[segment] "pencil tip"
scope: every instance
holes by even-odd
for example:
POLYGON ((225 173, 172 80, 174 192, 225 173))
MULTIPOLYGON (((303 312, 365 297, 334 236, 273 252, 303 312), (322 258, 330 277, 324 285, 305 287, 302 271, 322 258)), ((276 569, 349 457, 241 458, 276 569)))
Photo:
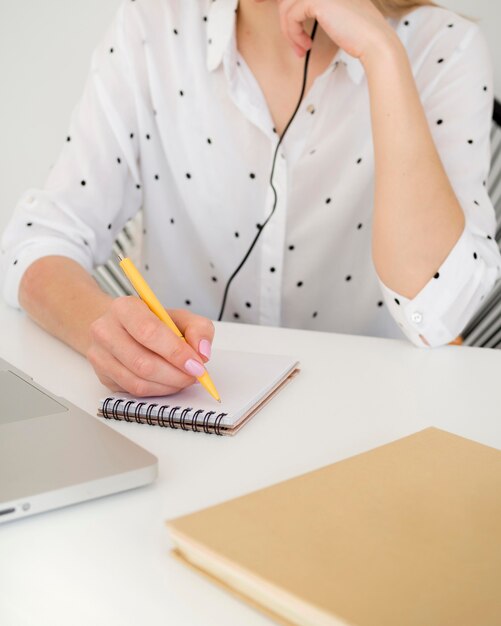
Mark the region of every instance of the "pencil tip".
POLYGON ((119 262, 119 263, 123 261, 123 259, 120 254, 116 253, 115 254, 115 255, 117 258, 119 262))

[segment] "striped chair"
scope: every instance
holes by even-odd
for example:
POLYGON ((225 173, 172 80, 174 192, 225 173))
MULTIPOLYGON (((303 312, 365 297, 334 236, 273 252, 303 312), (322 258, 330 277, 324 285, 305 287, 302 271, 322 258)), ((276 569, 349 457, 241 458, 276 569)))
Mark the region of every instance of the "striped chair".
POLYGON ((140 211, 137 215, 127 223, 117 238, 113 246, 113 253, 107 263, 96 268, 93 274, 94 277, 103 291, 115 297, 127 295, 131 295, 133 291, 129 283, 118 264, 117 255, 123 257, 130 257, 138 266, 141 258, 142 224, 142 212, 140 211))
MULTIPOLYGON (((462 341, 463 345, 491 348, 501 348, 501 281, 499 281, 490 295, 462 333, 462 341)), ((488 191, 495 208, 497 221, 496 240, 501 248, 501 103, 495 99, 494 107, 493 122, 491 134, 491 169, 488 181, 488 191)))

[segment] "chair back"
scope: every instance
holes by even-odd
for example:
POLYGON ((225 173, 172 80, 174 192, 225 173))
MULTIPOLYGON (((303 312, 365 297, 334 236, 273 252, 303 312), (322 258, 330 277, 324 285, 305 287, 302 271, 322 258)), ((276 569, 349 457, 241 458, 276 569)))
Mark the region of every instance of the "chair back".
MULTIPOLYGON (((462 333, 463 345, 492 348, 501 348, 501 281, 499 281, 493 290, 462 333)), ((501 249, 501 103, 495 99, 491 135, 491 161, 490 172, 487 183, 488 192, 495 209, 497 225, 496 234, 496 240, 501 249)))

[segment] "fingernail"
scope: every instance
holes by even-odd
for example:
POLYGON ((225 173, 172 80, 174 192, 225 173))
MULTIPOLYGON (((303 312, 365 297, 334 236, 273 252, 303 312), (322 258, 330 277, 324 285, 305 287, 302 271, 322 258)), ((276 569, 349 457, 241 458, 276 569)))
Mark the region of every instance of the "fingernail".
POLYGON ((185 368, 187 372, 191 375, 195 377, 201 377, 205 373, 205 369, 202 364, 197 361, 193 359, 188 359, 185 364, 185 368))
POLYGON ((199 353, 201 354, 208 359, 210 359, 211 355, 211 343, 206 339, 202 339, 199 344, 199 353))

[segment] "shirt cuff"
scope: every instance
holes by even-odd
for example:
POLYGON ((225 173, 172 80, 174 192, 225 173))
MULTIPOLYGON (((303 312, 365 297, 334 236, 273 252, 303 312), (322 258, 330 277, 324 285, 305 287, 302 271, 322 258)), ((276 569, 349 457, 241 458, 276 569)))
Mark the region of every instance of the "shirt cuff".
MULTIPOLYGON (((491 247, 496 245, 496 241, 489 241, 482 237, 475 236, 466 227, 460 238, 435 275, 413 299, 408 299, 389 288, 379 279, 383 295, 389 310, 402 331, 412 343, 419 347, 436 347, 448 344, 456 340, 494 286, 499 273, 499 267, 488 264, 481 254, 486 246, 491 247)), ((486 258, 492 255, 490 250, 486 258)))
POLYGON ((3 292, 6 302, 10 305, 16 308, 21 308, 19 301, 19 288, 22 277, 29 266, 38 259, 47 256, 63 256, 72 259, 81 265, 90 273, 93 268, 93 263, 90 257, 86 255, 84 251, 77 246, 58 238, 57 240, 47 241, 32 244, 16 253, 15 249, 4 256, 2 260, 3 272, 4 279, 3 284, 3 292))

